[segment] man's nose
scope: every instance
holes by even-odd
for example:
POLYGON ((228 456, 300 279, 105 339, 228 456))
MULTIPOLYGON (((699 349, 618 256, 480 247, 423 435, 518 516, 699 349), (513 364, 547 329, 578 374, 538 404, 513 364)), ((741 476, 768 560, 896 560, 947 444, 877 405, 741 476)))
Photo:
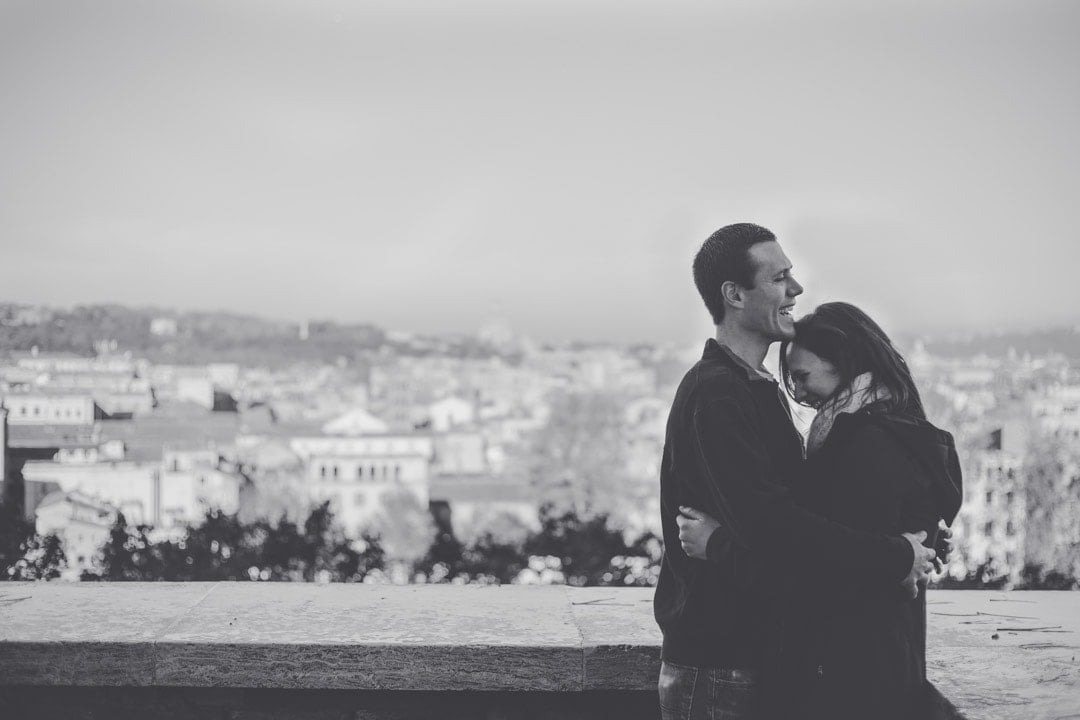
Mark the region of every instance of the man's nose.
POLYGON ((803 286, 793 277, 789 277, 789 286, 787 292, 788 296, 795 297, 802 294, 804 290, 803 286))

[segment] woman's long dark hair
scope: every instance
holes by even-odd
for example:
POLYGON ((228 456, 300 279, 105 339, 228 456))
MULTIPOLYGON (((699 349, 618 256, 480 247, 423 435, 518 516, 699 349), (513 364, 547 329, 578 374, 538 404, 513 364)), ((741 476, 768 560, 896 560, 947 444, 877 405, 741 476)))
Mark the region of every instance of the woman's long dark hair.
POLYGON ((793 343, 819 356, 834 366, 840 378, 840 392, 848 392, 854 377, 869 371, 872 376, 871 391, 880 394, 883 389, 887 391, 888 397, 873 403, 870 407, 883 412, 926 418, 920 395, 905 360, 879 325, 858 307, 845 302, 830 302, 818 306, 814 311, 795 322, 795 340, 782 342, 780 353, 780 368, 786 390, 794 397, 794 388, 787 360, 788 347, 793 343))

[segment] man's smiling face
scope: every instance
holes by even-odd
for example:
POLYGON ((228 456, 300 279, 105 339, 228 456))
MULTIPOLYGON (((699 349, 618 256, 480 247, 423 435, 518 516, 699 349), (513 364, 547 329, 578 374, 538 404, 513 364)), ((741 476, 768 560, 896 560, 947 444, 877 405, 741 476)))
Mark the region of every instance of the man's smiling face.
POLYGON ((777 242, 762 242, 754 245, 747 251, 755 267, 754 287, 742 289, 744 302, 740 325, 772 342, 794 339, 795 334, 793 313, 796 297, 803 292, 803 288, 792 276, 792 265, 777 242))

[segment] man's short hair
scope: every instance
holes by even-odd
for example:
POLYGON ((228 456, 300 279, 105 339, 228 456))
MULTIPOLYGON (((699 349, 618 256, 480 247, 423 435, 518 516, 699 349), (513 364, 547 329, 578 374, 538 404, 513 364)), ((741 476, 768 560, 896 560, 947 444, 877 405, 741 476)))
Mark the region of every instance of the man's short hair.
POLYGON ((749 250, 753 245, 764 242, 776 241, 776 236, 769 230, 753 223, 738 223, 723 227, 713 233, 704 243, 695 257, 693 264, 693 275, 696 286, 715 324, 719 325, 723 319, 725 310, 721 289, 725 282, 732 281, 745 288, 753 288, 754 278, 757 269, 749 254, 749 250))

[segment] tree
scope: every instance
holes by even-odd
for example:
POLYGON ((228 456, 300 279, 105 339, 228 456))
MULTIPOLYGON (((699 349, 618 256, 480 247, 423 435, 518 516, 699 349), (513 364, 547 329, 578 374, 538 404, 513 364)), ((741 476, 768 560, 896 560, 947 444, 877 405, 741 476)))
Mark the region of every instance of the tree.
POLYGON ((1025 545, 1028 564, 1033 566, 1034 577, 1055 573, 1065 578, 1080 579, 1080 450, 1061 438, 1047 431, 1030 438, 1022 470, 1024 479, 1027 516, 1025 545))
POLYGON ((546 424, 534 434, 521 453, 515 457, 515 472, 525 477, 542 503, 548 504, 558 513, 570 512, 581 518, 619 515, 625 507, 628 480, 625 468, 625 439, 621 399, 610 393, 591 391, 559 394, 552 397, 550 415, 546 424))
POLYGON ((629 549, 620 531, 610 528, 607 515, 595 515, 587 519, 582 518, 572 511, 559 513, 552 505, 543 505, 540 510, 541 530, 525 542, 525 551, 528 555, 553 556, 559 559, 568 584, 578 586, 604 584, 603 579, 612 558, 627 555, 629 549))
POLYGON ((381 497, 382 509, 375 523, 385 553, 390 560, 410 567, 425 556, 436 536, 436 528, 430 512, 413 492, 403 489, 386 492, 381 497))
POLYGON ((22 555, 17 561, 7 568, 7 575, 9 580, 47 580, 59 577, 63 569, 67 567, 66 557, 61 539, 56 534, 48 534, 44 536, 35 534, 29 538, 21 545, 22 555))
POLYGON ((117 513, 116 519, 110 530, 108 538, 99 551, 95 562, 100 572, 83 571, 82 580, 135 581, 170 579, 164 576, 165 564, 162 560, 159 550, 149 538, 150 528, 144 524, 129 528, 123 513, 117 513))
POLYGON ((328 502, 312 509, 301 527, 284 516, 275 524, 265 520, 243 524, 236 515, 210 510, 200 524, 186 528, 179 538, 152 541, 148 526, 129 527, 120 514, 97 558, 98 572, 84 573, 83 580, 157 580, 182 581, 259 580, 297 581, 361 581, 370 573, 383 568, 384 552, 377 537, 365 534, 359 542, 347 539, 336 523, 328 502))
POLYGON ((24 557, 25 545, 34 535, 34 526, 24 518, 18 507, 18 503, 7 497, 0 505, 0 579, 11 579, 12 573, 11 569, 14 564, 24 557))
POLYGON ((462 570, 468 577, 470 581, 485 584, 505 584, 513 582, 528 564, 528 557, 524 550, 523 543, 501 538, 490 531, 486 531, 471 544, 466 547, 463 553, 462 570))

